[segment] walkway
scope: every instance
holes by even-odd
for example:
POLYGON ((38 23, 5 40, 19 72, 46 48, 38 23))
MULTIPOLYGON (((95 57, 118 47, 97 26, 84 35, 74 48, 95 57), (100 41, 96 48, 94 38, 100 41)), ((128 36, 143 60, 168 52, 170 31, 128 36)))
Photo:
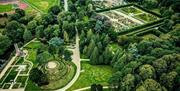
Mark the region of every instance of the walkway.
MULTIPOLYGON (((75 91, 82 91, 87 90, 92 88, 90 87, 86 87, 82 88, 74 90, 75 91)), ((103 86, 103 90, 104 89, 110 88, 107 86, 103 86)))
MULTIPOLYGON (((76 29, 76 44, 74 49, 72 49, 73 54, 72 57, 72 61, 76 66, 77 67, 76 72, 74 77, 67 85, 60 89, 56 90, 57 91, 64 91, 71 87, 76 81, 80 75, 81 69, 80 58, 79 43, 79 37, 77 27, 76 29)), ((67 0, 64 0, 64 5, 65 11, 68 11, 68 5, 67 0)))
POLYGON ((64 7, 65 11, 68 11, 68 0, 64 0, 64 7))
MULTIPOLYGON (((78 31, 76 34, 76 42, 75 49, 72 49, 73 53, 72 57, 72 61, 76 66, 77 67, 75 76, 74 77, 66 86, 60 89, 56 90, 57 91, 64 91, 71 87, 76 81, 80 75, 81 68, 80 59, 79 45, 79 38, 78 31)), ((75 30, 77 31, 77 29, 75 30)))
POLYGON ((10 66, 11 68, 12 62, 13 64, 17 56, 18 55, 16 55, 13 57, 12 58, 7 64, 0 74, 0 79, 1 79, 9 68, 10 66))

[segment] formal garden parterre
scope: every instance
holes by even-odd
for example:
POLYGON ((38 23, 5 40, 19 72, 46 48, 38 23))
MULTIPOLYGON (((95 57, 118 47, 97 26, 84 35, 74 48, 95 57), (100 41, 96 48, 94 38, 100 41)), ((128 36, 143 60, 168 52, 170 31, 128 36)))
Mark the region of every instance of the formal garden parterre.
POLYGON ((15 60, 14 65, 11 66, 1 79, 1 89, 14 89, 25 88, 27 84, 28 79, 30 70, 32 69, 33 65, 32 63, 24 58, 24 59, 20 57, 17 57, 15 60))
POLYGON ((108 11, 108 9, 104 11, 102 9, 102 13, 100 10, 99 14, 103 15, 108 18, 109 18, 109 20, 114 24, 111 24, 115 27, 115 31, 118 32, 119 32, 130 29, 134 27, 142 25, 148 23, 159 20, 160 18, 160 17, 147 12, 142 10, 142 9, 139 8, 134 5, 125 5, 127 6, 123 7, 118 8, 118 7, 114 9, 109 9, 108 11))

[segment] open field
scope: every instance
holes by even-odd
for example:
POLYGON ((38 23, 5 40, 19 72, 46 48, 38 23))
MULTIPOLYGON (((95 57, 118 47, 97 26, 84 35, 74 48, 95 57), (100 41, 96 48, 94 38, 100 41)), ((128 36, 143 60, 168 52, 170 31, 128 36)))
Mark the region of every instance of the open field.
POLYGON ((113 72, 111 67, 110 66, 100 65, 92 65, 88 63, 90 62, 84 61, 81 62, 82 67, 81 71, 82 71, 79 78, 78 79, 73 85, 73 86, 68 89, 68 91, 73 91, 71 90, 79 89, 81 88, 90 86, 95 83, 97 84, 108 85, 108 83, 107 83, 110 76, 111 78, 111 76, 113 72))
POLYGON ((43 12, 47 12, 50 7, 54 5, 58 5, 59 4, 59 0, 23 0, 23 1, 33 8, 39 11, 43 12))

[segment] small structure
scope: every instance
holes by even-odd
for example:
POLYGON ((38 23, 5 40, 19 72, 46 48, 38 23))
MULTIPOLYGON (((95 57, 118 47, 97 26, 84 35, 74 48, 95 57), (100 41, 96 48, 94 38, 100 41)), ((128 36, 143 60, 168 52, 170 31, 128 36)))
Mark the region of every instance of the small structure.
POLYGON ((47 67, 50 69, 56 68, 57 64, 57 62, 51 61, 49 63, 48 61, 47 67))
POLYGON ((20 49, 19 49, 17 44, 14 44, 14 45, 16 52, 16 56, 23 57, 25 56, 25 53, 20 49))

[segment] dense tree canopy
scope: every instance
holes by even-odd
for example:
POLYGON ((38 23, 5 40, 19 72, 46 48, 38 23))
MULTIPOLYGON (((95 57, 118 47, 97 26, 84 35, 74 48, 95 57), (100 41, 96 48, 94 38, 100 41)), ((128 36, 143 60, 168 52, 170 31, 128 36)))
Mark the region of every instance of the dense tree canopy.
POLYGON ((20 39, 23 39, 24 28, 21 24, 16 21, 12 21, 8 23, 6 27, 6 32, 5 30, 6 35, 14 42, 18 42, 22 40, 20 39))
POLYGON ((0 34, 0 55, 4 54, 7 49, 11 46, 11 42, 12 42, 7 36, 3 35, 0 34))

